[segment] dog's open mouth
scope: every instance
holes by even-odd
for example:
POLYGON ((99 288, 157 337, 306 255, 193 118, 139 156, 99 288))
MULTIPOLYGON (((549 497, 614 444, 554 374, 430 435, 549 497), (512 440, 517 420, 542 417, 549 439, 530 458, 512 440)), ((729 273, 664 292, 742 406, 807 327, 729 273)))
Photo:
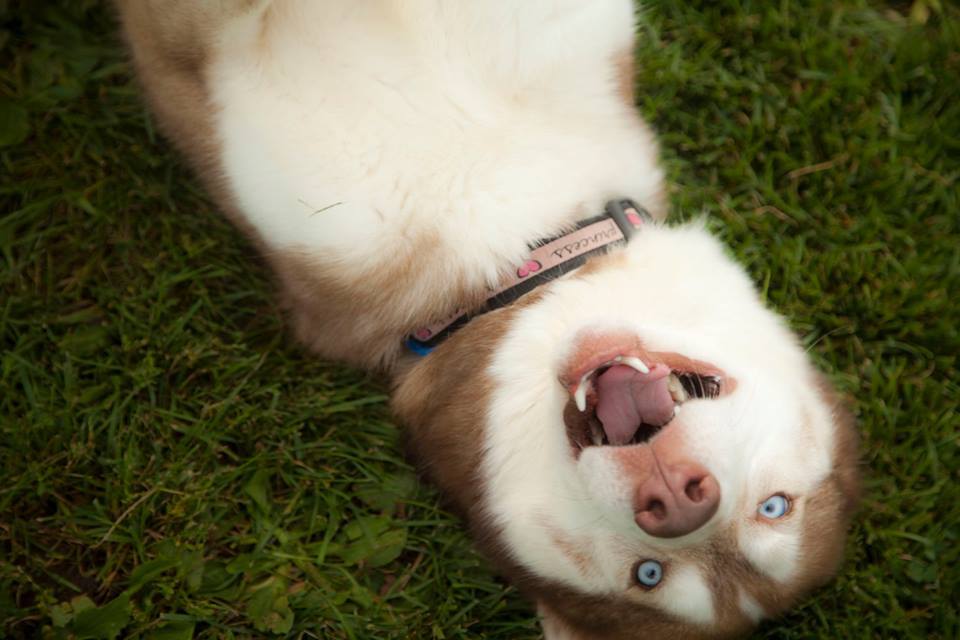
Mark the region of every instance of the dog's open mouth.
POLYGON ((571 399, 564 412, 567 431, 574 448, 578 452, 587 447, 607 445, 620 446, 646 442, 673 419, 683 404, 694 399, 711 399, 720 396, 724 386, 724 378, 720 372, 687 369, 671 366, 666 362, 645 361, 637 356, 618 355, 587 370, 569 385, 571 399))

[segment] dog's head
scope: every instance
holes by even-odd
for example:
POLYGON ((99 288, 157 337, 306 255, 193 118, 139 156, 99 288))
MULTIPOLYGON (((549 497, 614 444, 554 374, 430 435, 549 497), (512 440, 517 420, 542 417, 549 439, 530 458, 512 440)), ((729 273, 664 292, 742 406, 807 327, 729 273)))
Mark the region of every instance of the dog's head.
POLYGON ((782 610, 835 572, 858 489, 856 442, 852 424, 779 318, 763 306, 747 277, 704 230, 694 225, 678 228, 652 228, 635 238, 628 248, 592 262, 575 274, 528 296, 513 307, 477 318, 401 378, 394 407, 409 426, 412 448, 427 472, 466 514, 482 546, 539 606, 548 638, 694 637, 733 635, 782 610))

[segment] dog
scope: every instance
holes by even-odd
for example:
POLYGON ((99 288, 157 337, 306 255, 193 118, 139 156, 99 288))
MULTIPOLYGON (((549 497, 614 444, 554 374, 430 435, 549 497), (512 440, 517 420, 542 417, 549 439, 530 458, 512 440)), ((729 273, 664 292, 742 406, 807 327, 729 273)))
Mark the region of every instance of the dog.
POLYGON ((777 315, 765 308, 747 275, 700 223, 667 227, 665 187, 655 137, 633 107, 634 8, 630 0, 544 0, 469 2, 285 0, 117 0, 122 24, 149 105, 162 129, 191 164, 223 211, 251 238, 274 270, 297 338, 322 357, 381 372, 393 380, 392 405, 420 467, 465 519, 483 553, 535 604, 547 639, 689 638, 734 636, 781 612, 836 572, 858 493, 857 440, 851 418, 777 315))

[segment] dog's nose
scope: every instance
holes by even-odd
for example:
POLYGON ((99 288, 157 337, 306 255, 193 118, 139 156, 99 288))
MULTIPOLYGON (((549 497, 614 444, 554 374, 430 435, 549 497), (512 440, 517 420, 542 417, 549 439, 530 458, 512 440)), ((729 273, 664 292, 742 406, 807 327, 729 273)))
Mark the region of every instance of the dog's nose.
POLYGON ((717 510, 720 500, 720 488, 715 478, 702 466, 692 463, 680 463, 661 467, 637 488, 635 495, 635 522, 647 533, 655 537, 672 538, 689 534, 704 525, 717 510))

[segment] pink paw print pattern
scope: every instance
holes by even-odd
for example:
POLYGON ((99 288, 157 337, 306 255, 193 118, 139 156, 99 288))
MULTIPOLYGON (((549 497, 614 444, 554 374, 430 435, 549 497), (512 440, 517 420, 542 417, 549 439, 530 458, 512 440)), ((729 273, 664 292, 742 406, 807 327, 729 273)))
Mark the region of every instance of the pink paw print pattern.
POLYGON ((639 227, 643 225, 643 220, 635 209, 630 208, 625 211, 626 216, 629 222, 635 227, 639 227))
POLYGON ((528 276, 541 270, 542 266, 539 261, 530 259, 526 261, 522 266, 517 269, 517 274, 518 278, 525 278, 528 276))

